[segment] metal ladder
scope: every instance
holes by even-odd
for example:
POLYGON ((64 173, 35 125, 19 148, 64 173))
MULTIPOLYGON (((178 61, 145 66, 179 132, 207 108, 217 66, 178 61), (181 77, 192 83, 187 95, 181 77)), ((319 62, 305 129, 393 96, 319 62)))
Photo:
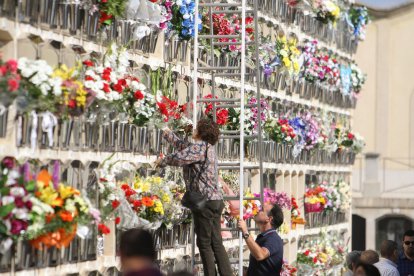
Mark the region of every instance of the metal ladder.
MULTIPOLYGON (((244 197, 245 188, 244 177, 244 171, 254 169, 259 171, 260 200, 263 204, 263 171, 262 148, 262 127, 260 122, 258 125, 257 134, 250 136, 245 135, 244 131, 245 113, 246 108, 256 107, 259 115, 261 112, 261 96, 259 83, 260 79, 260 73, 258 41, 259 34, 258 17, 257 13, 258 7, 257 0, 254 0, 254 8, 247 9, 247 0, 235 0, 239 2, 224 3, 211 0, 205 0, 201 4, 199 0, 195 0, 195 19, 197 23, 199 16, 200 8, 208 8, 210 19, 210 33, 206 35, 199 34, 198 27, 196 24, 195 31, 193 49, 192 103, 193 107, 193 126, 196 127, 199 112, 197 111, 202 110, 202 105, 208 103, 213 105, 213 111, 214 121, 216 121, 216 112, 217 108, 240 108, 240 125, 239 130, 223 131, 221 133, 220 139, 238 139, 240 144, 239 157, 239 162, 219 162, 218 170, 222 170, 239 171, 239 185, 240 183, 239 195, 234 197, 224 197, 225 200, 239 200, 239 216, 243 219, 243 200, 252 200, 258 198, 248 198, 244 197), (246 80, 246 14, 250 14, 253 16, 255 33, 253 43, 255 46, 255 65, 253 70, 249 70, 249 73, 256 78, 255 96, 257 100, 257 105, 245 105, 246 80), (213 13, 220 14, 241 15, 241 35, 215 35, 213 25, 213 13), (230 45, 236 45, 240 47, 240 61, 239 66, 221 66, 215 62, 214 51, 214 46, 228 46, 230 45), (240 82, 239 93, 239 97, 216 98, 217 87, 216 78, 223 78, 236 77, 240 82), (253 164, 245 164, 245 151, 244 144, 246 138, 257 140, 257 161, 253 164), (198 83, 199 74, 209 75, 211 79, 211 91, 212 97, 208 99, 203 98, 199 90, 198 83), (209 54, 210 58, 208 63, 202 62, 199 58, 199 47, 201 39, 209 40, 209 54), (236 41, 221 42, 220 39, 236 39, 236 41)), ((243 256, 244 242, 241 231, 239 234, 239 260, 230 262, 238 265, 239 276, 243 276, 243 256)), ((193 225, 192 236, 192 250, 191 254, 193 272, 195 265, 195 234, 193 225)), ((222 231, 238 230, 234 228, 223 228, 222 231)), ((252 228, 248 230, 257 230, 252 228)))

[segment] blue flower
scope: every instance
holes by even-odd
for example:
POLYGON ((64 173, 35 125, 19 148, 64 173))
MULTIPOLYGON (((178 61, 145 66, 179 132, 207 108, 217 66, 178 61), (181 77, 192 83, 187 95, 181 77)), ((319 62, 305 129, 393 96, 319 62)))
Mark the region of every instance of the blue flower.
POLYGON ((188 36, 189 34, 188 29, 184 29, 186 28, 182 29, 181 33, 183 37, 184 36, 188 36))
POLYGON ((180 7, 180 12, 181 14, 185 14, 188 13, 187 7, 184 5, 180 7))
POLYGON ((185 20, 183 20, 182 25, 183 27, 187 28, 191 28, 193 26, 193 22, 191 20, 187 19, 185 20))
POLYGON ((190 13, 193 13, 195 9, 195 3, 193 2, 191 2, 187 7, 190 13))

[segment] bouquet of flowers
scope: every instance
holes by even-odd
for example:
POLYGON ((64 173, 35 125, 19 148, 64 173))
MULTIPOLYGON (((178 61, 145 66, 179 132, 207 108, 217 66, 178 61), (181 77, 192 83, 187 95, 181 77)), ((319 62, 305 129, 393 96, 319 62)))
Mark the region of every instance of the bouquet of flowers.
MULTIPOLYGON (((340 148, 341 150, 341 146, 345 148, 350 148, 356 154, 360 153, 363 149, 365 146, 365 142, 362 136, 357 133, 353 133, 348 130, 349 131, 342 132, 342 136, 339 140, 341 141, 339 149, 340 148)), ((337 128, 335 131, 336 131, 337 135, 341 135, 340 129, 337 128)))
POLYGON ((176 101, 172 100, 165 96, 159 96, 160 100, 157 101, 158 112, 157 116, 159 121, 163 121, 161 122, 167 123, 174 129, 178 130, 185 131, 187 127, 192 125, 192 121, 187 117, 187 104, 179 105, 176 101))
POLYGON ((33 194, 35 187, 35 183, 32 181, 25 180, 18 167, 15 159, 11 157, 5 157, 0 164, 0 188, 2 196, 0 202, 0 216, 2 219, 0 222, 0 254, 4 254, 9 250, 13 243, 24 235, 29 227, 30 219, 30 215, 33 205, 33 194))
POLYGON ((324 210, 325 206, 327 200, 325 195, 325 191, 324 187, 320 186, 318 186, 314 188, 308 188, 306 189, 305 198, 305 211, 308 213, 316 212, 317 213, 321 212, 324 210))
POLYGON ((195 18, 195 2, 192 0, 180 0, 170 1, 166 0, 164 4, 167 10, 171 10, 172 16, 169 22, 169 29, 178 34, 179 38, 183 40, 189 40, 194 37, 194 30, 196 23, 199 31, 203 30, 202 29, 201 18, 201 13, 198 19, 195 18))
POLYGON ((367 26, 370 22, 368 11, 366 7, 357 7, 353 6, 349 9, 348 13, 348 17, 349 15, 350 22, 353 28, 353 39, 361 41, 365 40, 366 34, 366 30, 367 26))
MULTIPOLYGON (((0 105, 9 106, 18 95, 20 91, 20 80, 21 78, 18 72, 18 64, 16 60, 11 59, 5 62, 0 58, 0 105)), ((1 109, 0 112, 1 114, 1 109)))
POLYGON ((268 134, 270 139, 276 142, 276 143, 289 144, 294 144, 296 135, 294 130, 287 119, 271 119, 266 122, 265 126, 265 130, 268 134))
POLYGON ((300 211, 295 197, 291 197, 291 207, 292 205, 291 212, 291 219, 292 229, 296 229, 296 225, 299 224, 305 224, 305 220, 301 217, 300 211))
POLYGON ((280 276, 295 276, 297 271, 297 268, 295 266, 291 265, 286 261, 284 259, 283 263, 282 270, 280 273, 280 276))
POLYGON ((60 67, 55 69, 53 73, 53 77, 62 79, 62 94, 58 101, 58 108, 59 112, 65 116, 71 115, 74 116, 78 116, 82 114, 85 110, 90 102, 92 97, 85 88, 80 78, 78 67, 74 67, 69 69, 66 65, 61 65, 60 67))
POLYGON ((328 82, 329 85, 334 88, 338 90, 340 89, 341 80, 340 77, 340 72, 339 65, 337 61, 334 57, 332 53, 328 52, 321 52, 320 55, 319 62, 320 60, 320 65, 323 71, 322 76, 323 74, 324 78, 320 80, 328 82))
POLYGON ((359 94, 362 88, 362 87, 366 81, 367 77, 358 66, 354 63, 352 63, 351 66, 351 83, 352 91, 354 94, 355 95, 359 94))
POLYGON ((341 204, 340 202, 339 210, 342 212, 346 212, 350 209, 351 205, 351 196, 350 185, 344 181, 342 180, 339 181, 337 181, 336 186, 336 187, 339 193, 340 199, 341 204))
POLYGON ((21 77, 21 86, 25 88, 27 95, 27 101, 28 109, 36 109, 42 111, 49 111, 53 112, 55 110, 56 102, 56 97, 61 97, 62 93, 62 79, 58 77, 53 77, 53 69, 49 66, 45 60, 30 60, 24 57, 23 57, 18 60, 18 71, 21 77), (30 107, 30 104, 35 105, 30 107))
POLYGON ((335 24, 336 22, 340 17, 340 9, 339 7, 334 1, 330 0, 313 0, 312 7, 316 16, 316 19, 326 24, 331 23, 335 24))
POLYGON ((318 42, 315 40, 313 41, 308 41, 302 48, 302 56, 301 54, 302 67, 301 65, 302 70, 301 74, 305 79, 305 80, 309 82, 314 83, 318 81, 322 82, 326 79, 324 67, 321 66, 321 64, 318 46, 318 42))
POLYGON ((325 205, 324 206, 324 210, 327 211, 334 211, 334 212, 338 211, 341 205, 341 200, 340 195, 336 187, 333 185, 328 184, 328 182, 325 181, 319 185, 324 189, 324 196, 326 199, 325 205))
MULTIPOLYGON (((280 208, 285 209, 291 209, 291 202, 286 192, 276 192, 268 188, 264 188, 264 194, 263 192, 264 199, 264 203, 269 203, 273 205, 278 205, 280 208)), ((261 196, 259 194, 255 194, 256 198, 261 196)))
POLYGON ((75 236, 86 237, 89 231, 88 225, 99 224, 100 220, 100 214, 98 210, 93 208, 89 200, 81 195, 80 191, 71 187, 57 182, 59 181, 52 181, 52 177, 46 170, 42 170, 37 177, 37 185, 35 193, 35 198, 32 199, 32 207, 30 215, 30 224, 27 230, 27 236, 31 244, 36 248, 41 249, 43 246, 60 248, 68 246, 75 236))
MULTIPOLYGON (((225 108, 221 108, 220 107, 216 108, 216 120, 218 125, 223 126, 228 122, 229 118, 229 110, 225 108)), ((207 101, 204 105, 205 108, 204 113, 206 115, 210 118, 212 119, 213 117, 213 103, 207 103, 207 101)), ((207 99, 212 99, 212 95, 210 94, 209 94, 202 98, 207 99)), ((215 103, 216 105, 220 105, 220 103, 215 103)), ((216 99, 218 98, 216 95, 216 99)))
POLYGON ((125 9, 125 5, 127 1, 123 0, 98 0, 98 7, 100 14, 100 16, 99 21, 102 26, 107 26, 111 25, 114 19, 118 17, 122 17, 124 15, 125 9))
MULTIPOLYGON (((254 217, 259 213, 261 206, 260 201, 258 200, 243 200, 243 204, 245 211, 244 209, 243 216, 243 220, 246 220, 254 217)), ((255 197, 255 195, 249 191, 248 190, 245 194, 245 197, 251 198, 255 197)))
POLYGON ((299 72, 300 68, 299 64, 300 52, 297 46, 297 40, 293 38, 287 39, 285 35, 281 35, 277 37, 276 46, 276 50, 277 56, 281 62, 284 68, 288 70, 291 75, 299 72))

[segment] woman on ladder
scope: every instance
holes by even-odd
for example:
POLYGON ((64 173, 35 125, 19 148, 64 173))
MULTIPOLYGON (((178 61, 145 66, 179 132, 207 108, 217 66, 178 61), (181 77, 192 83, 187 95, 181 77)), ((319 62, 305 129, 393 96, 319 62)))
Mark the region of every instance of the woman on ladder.
POLYGON ((194 142, 183 141, 167 128, 164 129, 163 138, 175 147, 176 152, 156 161, 156 163, 159 167, 163 167, 167 165, 183 167, 183 173, 186 184, 187 193, 184 198, 188 195, 191 202, 191 192, 197 192, 202 199, 203 205, 190 208, 192 212, 197 239, 196 243, 199 249, 204 269, 204 275, 209 276, 213 276, 217 275, 216 271, 215 260, 216 260, 220 276, 231 276, 233 273, 227 253, 223 245, 221 234, 221 215, 224 208, 223 196, 218 186, 217 173, 217 159, 214 146, 218 140, 220 132, 217 124, 209 119, 202 119, 197 122, 197 127, 193 135, 194 142))

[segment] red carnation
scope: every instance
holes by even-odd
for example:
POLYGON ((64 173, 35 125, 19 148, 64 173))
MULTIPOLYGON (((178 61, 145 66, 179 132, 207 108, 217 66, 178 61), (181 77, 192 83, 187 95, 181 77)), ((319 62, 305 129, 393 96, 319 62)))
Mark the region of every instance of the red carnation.
POLYGON ((86 77, 85 75, 85 80, 88 81, 94 81, 94 78, 88 75, 86 77))
POLYGON ((129 189, 130 188, 128 184, 123 184, 121 187, 122 191, 123 189, 124 191, 129 189))
POLYGON ((90 67, 94 66, 94 63, 90 60, 87 60, 83 61, 83 64, 88 67, 90 67))
POLYGON ((70 101, 69 99, 68 106, 68 107, 72 109, 76 108, 76 100, 72 99, 70 101))
POLYGON ((115 224, 117 225, 121 222, 121 218, 120 217, 116 217, 115 220, 115 224))
POLYGON ((107 93, 111 92, 109 84, 105 83, 102 85, 104 85, 103 90, 107 93))
POLYGON ((118 83, 114 85, 113 84, 113 89, 119 93, 122 93, 123 89, 123 86, 118 83))
POLYGON ((354 135, 352 133, 348 133, 347 136, 349 140, 350 140, 354 139, 354 135))
POLYGON ((228 119, 228 110, 226 109, 219 109, 219 111, 218 109, 216 113, 217 123, 219 125, 225 125, 227 123, 228 119))
POLYGON ((143 93, 139 90, 137 90, 134 94, 134 98, 137 100, 142 100, 144 97, 143 93))
POLYGON ((306 250, 304 253, 305 256, 309 256, 310 252, 309 250, 306 250))
POLYGON ((133 202, 133 206, 136 207, 141 207, 142 206, 142 202, 139 200, 134 200, 133 202))
POLYGON ((16 78, 12 78, 8 80, 8 89, 11 93, 12 92, 16 91, 19 87, 19 80, 16 78))
POLYGON ((115 209, 120 205, 120 202, 117 200, 113 200, 111 204, 112 204, 112 208, 115 209))
POLYGON ((165 103, 159 102, 157 102, 157 105, 162 115, 167 116, 168 116, 168 111, 165 103))
POLYGON ((134 190, 130 189, 126 190, 125 191, 125 195, 128 197, 135 194, 136 192, 134 190))
POLYGON ((16 73, 17 71, 18 65, 16 60, 12 59, 8 61, 7 61, 6 65, 9 70, 13 73, 16 73))
MULTIPOLYGON (((113 15, 107 13, 103 11, 101 11, 101 12, 100 16, 101 15, 99 20, 101 24, 104 23, 104 22, 112 19, 113 15)), ((104 1, 108 1, 106 0, 101 0, 104 1)))
POLYGON ((104 235, 105 235, 110 233, 110 229, 105 225, 103 224, 99 224, 98 227, 99 232, 104 235))

